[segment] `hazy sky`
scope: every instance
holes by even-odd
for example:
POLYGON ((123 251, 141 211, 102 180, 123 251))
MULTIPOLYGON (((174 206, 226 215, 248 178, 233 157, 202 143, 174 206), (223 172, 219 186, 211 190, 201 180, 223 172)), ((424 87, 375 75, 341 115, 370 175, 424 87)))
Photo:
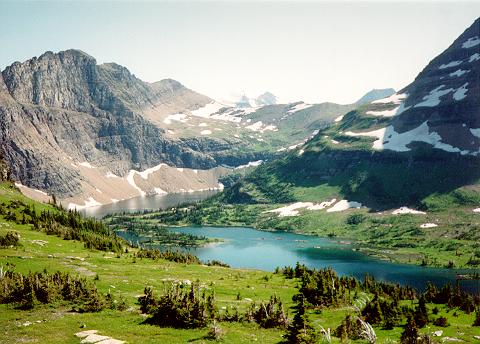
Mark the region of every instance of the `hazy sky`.
POLYGON ((166 78, 176 79, 188 87, 217 99, 227 98, 233 94, 245 93, 252 96, 267 90, 287 101, 303 100, 309 102, 331 101, 344 103, 353 102, 371 88, 393 87, 399 89, 411 82, 430 60, 449 46, 480 14, 480 2, 393 2, 389 1, 363 2, 262 2, 148 1, 81 1, 33 2, 0 0, 0 68, 39 55, 48 50, 57 51, 73 48, 80 49, 95 57, 98 62, 115 62, 125 66, 138 77, 151 82, 166 78))

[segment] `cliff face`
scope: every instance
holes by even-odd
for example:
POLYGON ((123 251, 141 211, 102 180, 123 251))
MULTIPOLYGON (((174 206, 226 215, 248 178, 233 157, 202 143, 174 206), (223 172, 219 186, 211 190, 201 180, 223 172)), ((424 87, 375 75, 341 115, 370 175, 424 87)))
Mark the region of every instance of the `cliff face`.
MULTIPOLYGON (((141 116, 144 108, 169 103, 188 103, 185 95, 195 94, 174 80, 167 80, 151 85, 140 80, 123 67, 112 63, 98 65, 93 57, 75 49, 55 54, 50 52, 22 63, 17 62, 6 68, 0 75, 0 150, 11 167, 14 178, 21 183, 37 189, 47 190, 63 199, 85 192, 85 184, 93 183, 79 166, 94 166, 123 177, 132 169, 141 170, 163 163, 171 166, 207 169, 217 166, 216 155, 224 156, 229 145, 214 139, 205 139, 206 153, 197 149, 194 144, 165 137, 165 131, 141 116)), ((196 94, 193 104, 209 101, 207 97, 196 94)))

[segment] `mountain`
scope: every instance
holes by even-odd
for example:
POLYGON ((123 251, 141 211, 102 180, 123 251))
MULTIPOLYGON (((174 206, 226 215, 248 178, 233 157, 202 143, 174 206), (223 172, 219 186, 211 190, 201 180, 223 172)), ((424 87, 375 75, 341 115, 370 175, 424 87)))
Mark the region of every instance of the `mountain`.
POLYGON ((255 104, 258 106, 273 105, 277 104, 277 97, 273 94, 269 92, 265 92, 257 97, 255 100, 255 104))
MULTIPOLYGON (((248 100, 243 108, 229 107, 187 88, 175 80, 168 79, 153 83, 144 82, 129 72, 127 68, 114 63, 97 64, 95 58, 79 50, 69 50, 57 53, 50 52, 23 62, 15 62, 0 73, 0 134, 1 152, 10 166, 18 187, 29 196, 44 200, 52 193, 63 203, 79 207, 109 203, 141 195, 222 188, 219 178, 231 172, 233 167, 247 165, 253 161, 267 160, 302 143, 316 131, 329 125, 337 117, 353 107, 348 105, 295 103, 279 105, 252 106, 248 100)), ((276 97, 266 92, 254 102, 261 104, 273 103, 276 97)))
POLYGON ((369 103, 376 100, 385 98, 395 94, 395 90, 392 88, 388 88, 384 89, 372 89, 372 90, 368 92, 358 100, 354 103, 357 105, 361 105, 369 103))
POLYGON ((319 132, 314 138, 284 158, 261 166, 231 189, 224 192, 226 202, 279 203, 298 201, 325 201, 333 198, 358 202, 372 209, 386 209, 407 205, 427 208, 436 202, 437 207, 456 204, 475 206, 480 204, 480 141, 480 77, 480 18, 451 44, 451 46, 430 62, 411 84, 393 95, 361 106, 337 119, 336 124, 319 132))
MULTIPOLYGON (((164 130, 149 121, 147 109, 168 107, 172 109, 201 106, 210 100, 187 89, 177 82, 166 80, 152 85, 139 80, 124 67, 111 63, 98 65, 92 56, 77 50, 69 50, 55 54, 50 52, 22 63, 16 62, 2 71, 0 81, 0 140, 2 153, 12 169, 12 174, 16 181, 30 187, 56 194, 58 199, 80 204, 89 200, 93 203, 103 203, 159 191, 176 191, 219 187, 216 167, 229 161, 231 145, 228 141, 208 138, 185 140, 168 137, 164 130), (140 183, 149 178, 138 178, 134 171, 143 171, 161 164, 167 165, 175 171, 179 168, 201 169, 209 172, 184 185, 172 182, 171 178, 160 185, 150 185, 145 191, 136 184, 136 180, 140 183)), ((242 163, 259 159, 253 154, 236 154, 235 159, 242 163)))

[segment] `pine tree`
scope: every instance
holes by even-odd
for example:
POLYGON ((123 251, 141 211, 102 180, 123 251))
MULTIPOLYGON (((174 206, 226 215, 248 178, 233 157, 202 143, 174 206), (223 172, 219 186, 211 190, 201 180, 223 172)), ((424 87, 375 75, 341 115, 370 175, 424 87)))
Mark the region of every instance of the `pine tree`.
POLYGON ((301 294, 296 295, 297 305, 296 309, 297 311, 294 317, 293 322, 287 327, 287 332, 284 336, 288 343, 295 344, 312 344, 317 343, 318 337, 316 333, 310 324, 310 322, 306 313, 306 306, 305 297, 301 294))
POLYGON ((407 323, 403 332, 400 339, 400 343, 403 344, 417 344, 419 334, 417 325, 412 317, 407 318, 407 323))
POLYGON ((427 310, 425 297, 423 295, 419 298, 419 302, 417 307, 415 311, 414 318, 415 322, 418 326, 419 328, 423 328, 429 322, 428 315, 428 310, 427 310))
POLYGON ((473 326, 480 326, 480 308, 477 308, 476 313, 475 322, 474 320, 473 326))

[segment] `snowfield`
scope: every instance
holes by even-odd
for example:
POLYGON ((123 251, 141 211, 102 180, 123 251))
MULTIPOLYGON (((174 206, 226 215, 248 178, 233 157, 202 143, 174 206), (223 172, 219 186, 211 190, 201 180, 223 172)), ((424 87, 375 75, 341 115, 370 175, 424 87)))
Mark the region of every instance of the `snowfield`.
POLYGON ((96 167, 92 166, 89 162, 81 162, 77 164, 80 166, 86 167, 92 169, 96 167))
POLYGON ((391 103, 399 105, 402 101, 408 97, 408 94, 400 94, 396 93, 389 97, 373 101, 372 104, 386 104, 391 103))
POLYGON ((332 201, 328 201, 317 204, 310 202, 297 202, 290 205, 275 209, 267 211, 265 212, 270 213, 278 213, 278 217, 282 217, 299 216, 299 209, 316 210, 320 210, 330 206, 337 201, 334 199, 330 200, 332 201))
POLYGON ((212 131, 207 129, 208 130, 203 130, 199 133, 202 135, 208 135, 212 134, 212 131))
POLYGON ((337 203, 331 208, 327 209, 327 212, 338 212, 343 211, 348 209, 353 208, 357 209, 362 207, 362 204, 358 202, 352 201, 342 200, 337 203))
POLYGON ((348 136, 360 136, 375 137, 378 139, 374 141, 372 148, 376 150, 381 150, 386 149, 401 152, 411 151, 411 149, 406 146, 413 142, 424 142, 430 144, 435 148, 449 152, 465 154, 470 154, 470 151, 463 151, 458 148, 445 143, 441 142, 442 138, 438 133, 429 130, 428 121, 425 121, 418 127, 403 133, 397 133, 392 126, 368 132, 357 133, 349 131, 344 134, 348 136))
POLYGON ((241 169, 249 167, 256 167, 262 164, 263 162, 263 160, 259 160, 255 161, 251 161, 244 165, 240 165, 234 168, 237 169, 241 169))
POLYGON ((427 214, 424 212, 420 211, 409 208, 404 206, 405 207, 402 207, 393 211, 392 212, 393 215, 408 214, 427 214))
POLYGON ((78 205, 74 203, 70 203, 68 204, 68 208, 69 210, 73 210, 75 209, 79 210, 90 207, 98 206, 102 205, 102 204, 96 201, 93 197, 89 197, 85 202, 85 204, 83 205, 78 205))
POLYGON ((420 227, 421 228, 431 228, 438 227, 438 225, 434 223, 423 223, 425 224, 421 224, 420 227))
POLYGON ((459 101, 465 98, 468 91, 467 86, 468 86, 468 82, 467 82, 463 85, 458 89, 457 89, 453 95, 453 98, 457 101, 459 101))
POLYGON ((470 63, 475 61, 480 60, 480 54, 478 53, 473 54, 471 57, 470 55, 469 61, 470 63))
POLYGON ((444 69, 458 66, 459 65, 463 62, 461 61, 452 61, 446 64, 442 64, 439 68, 440 69, 444 69))
POLYGON ((470 70, 465 70, 459 69, 454 72, 450 73, 449 76, 452 77, 454 76, 459 77, 468 72, 470 72, 470 70))
POLYGON ((470 38, 462 44, 462 48, 464 48, 466 49, 474 47, 480 44, 480 38, 477 36, 475 36, 470 38))
POLYGON ((415 105, 414 107, 434 107, 440 104, 440 97, 441 97, 455 90, 451 88, 443 90, 441 89, 445 87, 445 85, 440 85, 423 98, 424 101, 415 105))
POLYGON ((178 121, 184 123, 186 123, 189 119, 187 115, 180 113, 176 113, 178 114, 172 114, 167 116, 163 121, 166 124, 172 124, 172 121, 178 121))
POLYGON ((307 104, 303 102, 296 105, 287 111, 287 113, 294 113, 299 111, 304 110, 313 106, 312 104, 307 104))

